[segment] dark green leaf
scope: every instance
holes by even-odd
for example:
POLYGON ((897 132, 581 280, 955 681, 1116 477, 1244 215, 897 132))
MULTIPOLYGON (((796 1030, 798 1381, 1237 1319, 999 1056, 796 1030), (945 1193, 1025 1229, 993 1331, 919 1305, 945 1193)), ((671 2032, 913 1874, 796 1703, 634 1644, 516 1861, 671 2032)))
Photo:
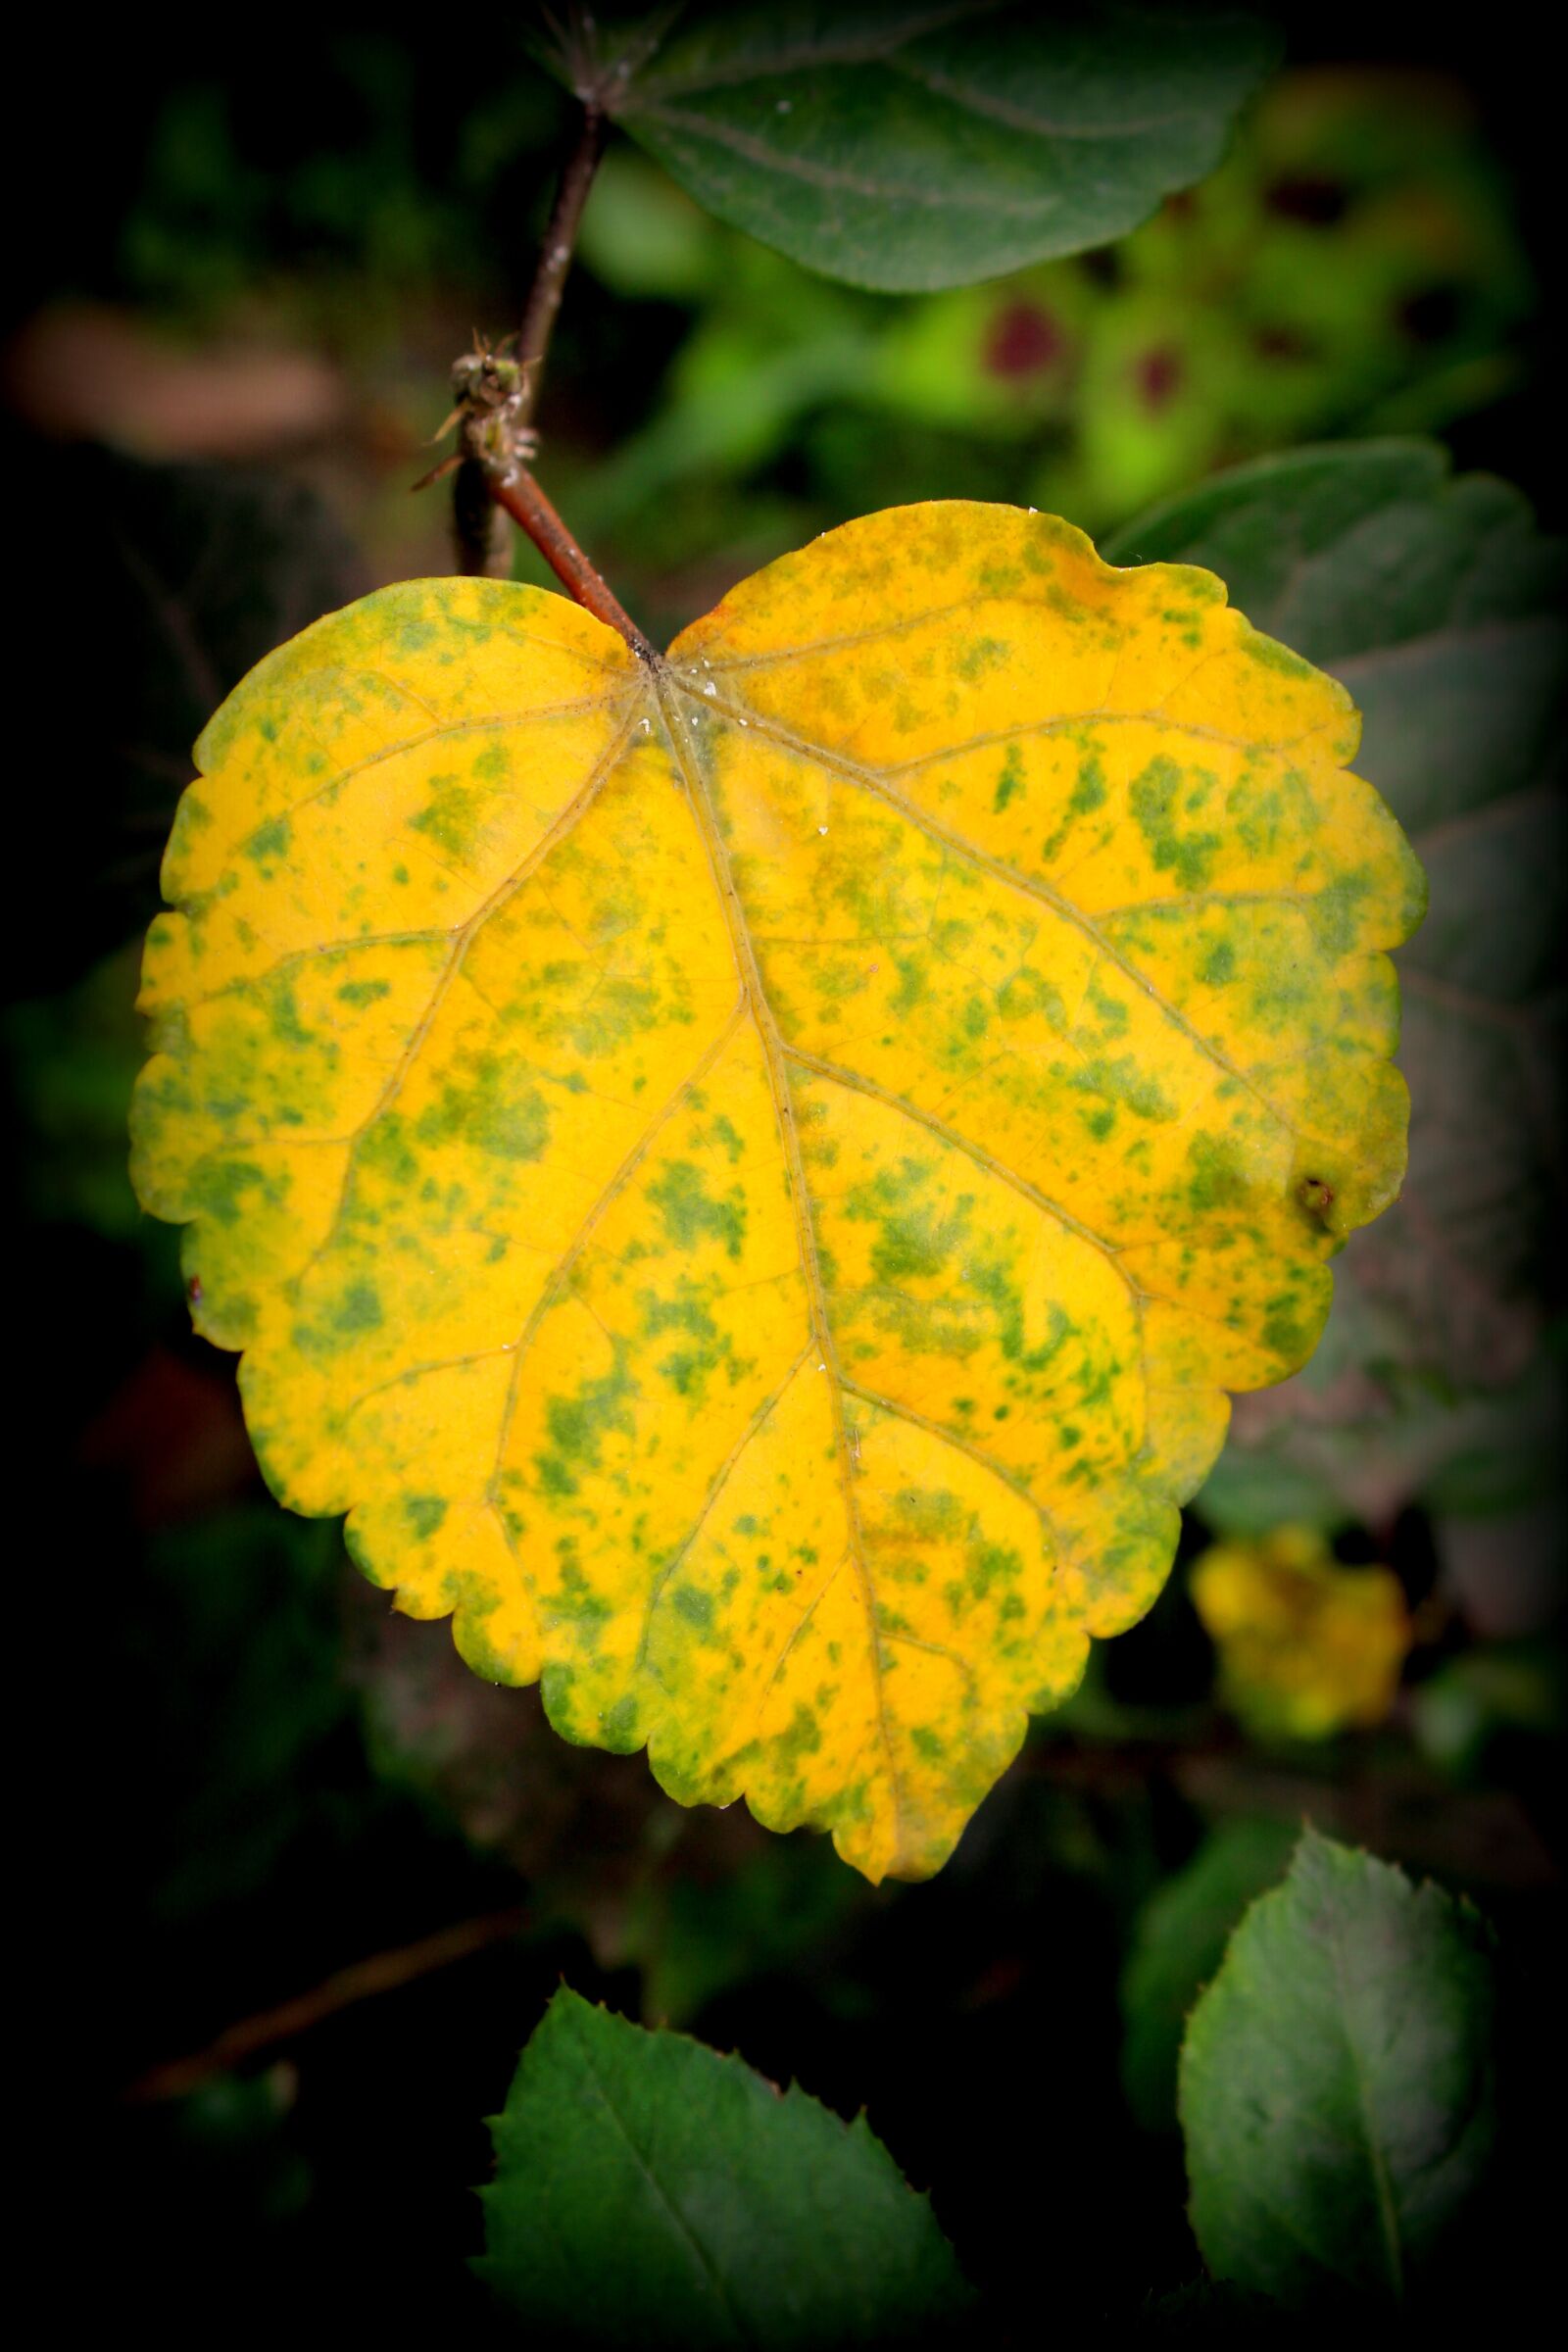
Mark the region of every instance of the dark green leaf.
POLYGON ((1281 1821, 1244 1818, 1222 1824, 1211 1833, 1191 1862, 1161 1885, 1139 1916, 1120 1990, 1125 2029, 1121 2076, 1129 2102, 1145 2129, 1160 2131, 1175 2125, 1177 2067, 1184 2026, 1200 1990, 1219 1969, 1229 1936, 1250 1900, 1284 1876, 1297 1833, 1281 1821))
POLYGON ((562 62, 578 88, 599 87, 625 127, 712 214, 815 269, 861 285, 902 292, 956 285, 1110 241, 1146 218, 1168 192, 1192 184, 1217 163, 1231 120, 1272 62, 1274 39, 1255 20, 1233 12, 1122 6, 1100 0, 1064 12, 1022 5, 859 3, 829 8, 800 0, 737 7, 701 0, 645 21, 646 30, 562 62))
POLYGON ((1297 2308, 1355 2295, 1397 2303, 1419 2279, 1484 2177, 1494 2130, 1493 1984, 1487 1935, 1475 1915, 1432 1886, 1416 1887, 1395 1869, 1307 1832, 1285 1885, 1251 1907, 1190 2023, 1181 2062, 1180 2114, 1186 2135, 1193 2228, 1210 2272, 1297 2308))
POLYGON ((908 2342, 956 2319, 969 2296, 925 2198, 910 2191, 861 2117, 849 2127, 794 2085, 782 2094, 742 2063, 676 2034, 644 2031, 561 1989, 525 2049, 503 2115, 494 2124, 498 2178, 484 2194, 487 2249, 477 2268, 517 2315, 552 2343, 783 2347, 908 2342))

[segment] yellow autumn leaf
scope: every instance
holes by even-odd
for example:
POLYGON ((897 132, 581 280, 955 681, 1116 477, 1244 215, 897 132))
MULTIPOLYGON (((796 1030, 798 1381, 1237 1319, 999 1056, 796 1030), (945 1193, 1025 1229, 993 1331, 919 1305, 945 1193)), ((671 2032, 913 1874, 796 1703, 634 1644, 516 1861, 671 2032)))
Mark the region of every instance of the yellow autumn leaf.
POLYGON ((1219 1651, 1221 1695, 1237 1716, 1259 1732, 1311 1740, 1383 1721, 1393 1704, 1412 1634, 1401 1584, 1386 1565, 1348 1567, 1338 1562, 1321 1533, 1286 1525, 1261 1538, 1211 1544, 1193 1562, 1189 1589, 1200 1619, 1219 1651))
POLYGON ((451 579, 389 588, 318 624, 258 666, 210 725, 174 827, 143 984, 155 1049, 134 1108, 135 1180, 153 1213, 189 1223, 186 1263, 198 1328, 244 1354, 245 1409, 268 1479, 298 1511, 346 1512, 355 1556, 415 1616, 454 1615, 458 1646, 482 1676, 541 1686, 550 1720, 570 1740, 635 1749, 682 1802, 747 1800, 766 1825, 819 1824, 870 1878, 934 1871, 1040 1711, 1072 1690, 1091 1637, 1133 1623, 1168 1573, 1179 1513, 1223 1441, 1227 1390, 1278 1380, 1310 1351, 1328 1304, 1332 1250, 1397 1190, 1405 1121, 1390 947, 1419 915, 1420 872, 1376 793, 1345 771, 1358 726, 1345 690, 1249 629, 1202 571, 1107 568, 1070 526, 1008 509, 955 503, 899 509, 845 527, 744 583, 655 664, 563 598, 506 583, 451 579))

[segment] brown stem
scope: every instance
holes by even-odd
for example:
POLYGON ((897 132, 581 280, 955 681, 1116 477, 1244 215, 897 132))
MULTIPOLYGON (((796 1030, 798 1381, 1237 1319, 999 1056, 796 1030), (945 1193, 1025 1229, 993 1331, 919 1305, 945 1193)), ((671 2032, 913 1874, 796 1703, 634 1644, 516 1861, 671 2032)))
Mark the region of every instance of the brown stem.
MULTIPOLYGON (((514 424, 526 428, 536 409, 547 353, 574 252, 580 222, 606 139, 606 117, 592 101, 586 101, 578 141, 562 174, 517 336, 516 360, 521 372, 521 388, 514 407, 514 424)), ((461 465, 454 487, 453 523, 458 570, 469 576, 488 574, 502 553, 497 541, 495 509, 483 467, 469 456, 461 465)))
POLYGON ((184 2096, 212 2078, 279 2043, 292 2040, 317 2024, 367 1997, 386 1992, 524 1931, 529 1916, 521 1906, 514 1907, 460 1923, 415 1942, 368 1958, 333 1974, 313 1989, 229 2027, 200 2053, 154 2068, 129 2086, 125 2097, 137 2101, 157 2101, 184 2096))
POLYGON ((490 496, 528 535, 574 600, 584 609, 619 632, 638 657, 651 662, 658 659, 657 650, 629 617, 531 473, 519 466, 489 471, 490 496))
POLYGON ((537 404, 547 352, 572 260, 582 217, 605 143, 607 126, 604 115, 591 102, 586 104, 578 142, 563 172, 518 334, 516 357, 524 375, 520 423, 529 424, 537 404))

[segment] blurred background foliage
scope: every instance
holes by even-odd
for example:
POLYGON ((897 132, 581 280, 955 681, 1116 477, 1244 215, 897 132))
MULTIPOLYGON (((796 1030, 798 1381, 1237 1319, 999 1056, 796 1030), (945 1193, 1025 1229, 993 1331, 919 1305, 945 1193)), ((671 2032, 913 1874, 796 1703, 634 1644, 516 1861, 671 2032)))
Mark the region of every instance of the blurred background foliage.
MULTIPOLYGON (((92 1985, 60 2028, 49 2092, 65 2160, 78 2167, 82 2117, 117 2188, 95 2236, 120 2311, 157 2309, 175 2329, 286 2313, 323 2273, 360 2325, 493 2325, 460 2259, 476 2246, 487 2114, 556 1982, 688 2028, 875 2125, 1024 2342, 1034 2340, 1043 2220, 1071 2269, 1067 2308, 1122 2316, 1193 2274, 1173 2113, 1179 2025, 1248 1898, 1279 1877, 1301 1817, 1475 1895, 1500 1926, 1519 2126, 1561 2039, 1561 1326, 1549 1249, 1509 1263, 1510 1345, 1479 1368, 1337 1318, 1316 1375, 1333 1410, 1259 1422, 1195 1512, 1167 1593, 1030 1744, 931 1886, 866 1888, 813 1838, 767 1838, 742 1811, 681 1813, 631 1759, 567 1748, 547 1730, 534 1695, 490 1690, 347 1570, 337 1528, 289 1519, 266 1498, 240 1421, 231 1365, 189 1335, 172 1233, 139 1215, 124 1176, 124 1107, 141 1046, 131 1001, 163 837, 204 716, 265 649, 371 584, 449 567, 444 494, 413 496, 457 352, 516 318, 570 109, 490 20, 473 42, 325 8, 262 39, 207 27, 178 52, 106 30, 72 138, 88 179, 32 178, 5 352, 7 483, 28 585, 17 665, 27 703, 3 985, 14 1278, 40 1518, 36 1577, 71 1637, 36 1655, 40 1802, 61 1951, 92 1985), (253 2046, 156 2074, 257 2015, 253 2046), (457 1922, 468 1938, 437 1968, 423 1941, 457 1922), (270 2028, 266 2012, 313 1985, 321 1996, 270 2028)), ((1216 172, 1116 246, 940 296, 885 297, 827 282, 705 217, 637 150, 612 145, 593 196, 543 401, 544 479, 641 622, 663 639, 764 561, 860 511, 954 494, 1055 509, 1105 539, 1220 469, 1307 442, 1438 433, 1464 467, 1505 474, 1560 529, 1557 414, 1541 355, 1545 115, 1502 65, 1461 73, 1388 13, 1287 11, 1288 56, 1216 172)), ((1492 2261, 1527 2263, 1546 2188, 1520 2163, 1498 2204, 1492 2261)), ((1479 1194, 1513 1231, 1516 1178, 1481 1174, 1479 1194)), ((1554 1163, 1531 1175, 1534 1232, 1561 1196, 1554 1163)), ((1484 907, 1499 952, 1515 921, 1503 878, 1484 907)))

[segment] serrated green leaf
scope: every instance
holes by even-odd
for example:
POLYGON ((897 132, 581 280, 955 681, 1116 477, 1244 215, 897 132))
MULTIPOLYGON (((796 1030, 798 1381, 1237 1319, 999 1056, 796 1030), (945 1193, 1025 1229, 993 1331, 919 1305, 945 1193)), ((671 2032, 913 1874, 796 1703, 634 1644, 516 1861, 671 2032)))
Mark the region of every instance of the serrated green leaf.
POLYGON ((1161 1885, 1139 1915, 1119 1991, 1125 2028, 1120 2074, 1129 2102, 1146 2130, 1166 2130, 1175 2124, 1177 2067, 1185 2023, 1202 1987, 1217 1971, 1231 1934, 1249 1902, 1283 1876, 1297 1840, 1297 1830, 1275 1820, 1243 1818, 1213 1829, 1192 1860, 1161 1885))
POLYGON ((502 2116, 494 2121, 497 2178, 484 2191, 486 2252, 475 2267, 517 2317, 553 2343, 588 2346, 810 2347, 916 2342, 955 2324, 972 2299, 925 2197, 910 2190, 861 2116, 848 2126, 794 2084, 782 2093, 741 2062, 670 2032, 649 2033, 562 1988, 525 2049, 502 2116))
POLYGON ((1192 2224, 1210 2272, 1298 2309, 1352 2296, 1398 2304, 1421 2278, 1484 2179, 1494 2129, 1492 2042, 1494 1992, 1488 1935, 1475 1915, 1430 1885, 1417 1887, 1393 1868, 1307 1832, 1284 1886, 1256 1901, 1232 1939, 1221 1970, 1194 2011, 1182 2052, 1179 2101, 1187 2147, 1192 2224))
POLYGON ((704 0, 651 17, 644 37, 621 28, 599 53, 575 33, 562 62, 580 89, 597 88, 625 128, 711 213, 814 269, 867 287, 906 292, 961 284, 1114 239, 1217 163, 1231 119, 1273 62, 1274 36, 1253 18, 1236 12, 1121 6, 1098 0, 1065 16, 1027 5, 879 5, 871 0, 827 9, 805 0, 737 7, 704 0), (617 76, 611 57, 632 68, 617 76))

